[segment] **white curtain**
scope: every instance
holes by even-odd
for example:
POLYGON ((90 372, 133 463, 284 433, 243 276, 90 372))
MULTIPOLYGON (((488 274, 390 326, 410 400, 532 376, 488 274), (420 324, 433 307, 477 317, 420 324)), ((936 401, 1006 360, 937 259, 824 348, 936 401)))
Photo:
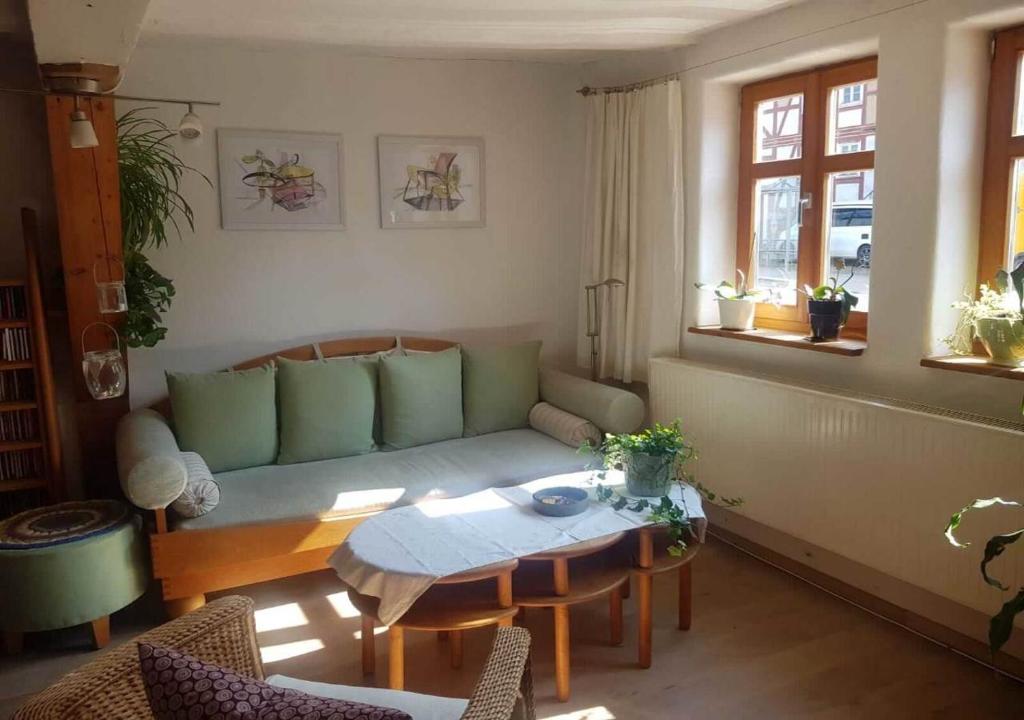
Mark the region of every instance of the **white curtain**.
MULTIPOLYGON (((581 300, 580 328, 586 328, 585 286, 613 277, 625 281, 625 287, 598 289, 602 309, 598 375, 627 382, 646 381, 648 358, 678 352, 682 305, 683 211, 682 103, 680 81, 674 80, 634 91, 587 96, 587 149, 585 187, 585 221, 580 294, 581 300)), ((580 365, 590 367, 590 341, 582 336, 579 351, 580 365)))

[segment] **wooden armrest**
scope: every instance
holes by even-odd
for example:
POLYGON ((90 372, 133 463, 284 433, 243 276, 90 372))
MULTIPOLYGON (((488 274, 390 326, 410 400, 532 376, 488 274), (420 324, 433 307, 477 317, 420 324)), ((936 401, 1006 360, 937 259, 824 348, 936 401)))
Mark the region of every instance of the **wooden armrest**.
POLYGON ((497 628, 494 646, 466 709, 461 720, 535 720, 530 662, 530 634, 524 627, 497 628))

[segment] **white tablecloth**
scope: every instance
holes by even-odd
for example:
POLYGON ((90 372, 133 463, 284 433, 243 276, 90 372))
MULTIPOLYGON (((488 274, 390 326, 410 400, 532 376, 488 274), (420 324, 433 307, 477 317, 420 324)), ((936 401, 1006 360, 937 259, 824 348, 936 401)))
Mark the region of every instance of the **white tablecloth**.
MULTIPOLYGON (((343 581, 361 594, 380 598, 379 620, 388 626, 401 617, 437 579, 472 569, 648 525, 647 512, 615 511, 609 505, 592 501, 585 513, 563 518, 543 516, 532 510, 532 493, 549 486, 573 486, 588 489, 592 498, 598 481, 625 494, 621 473, 609 472, 605 480, 599 481, 592 470, 548 477, 518 486, 486 490, 458 498, 428 501, 381 512, 358 525, 328 561, 343 581)), ((700 496, 692 487, 674 485, 671 496, 690 516, 701 541, 706 524, 700 496)))

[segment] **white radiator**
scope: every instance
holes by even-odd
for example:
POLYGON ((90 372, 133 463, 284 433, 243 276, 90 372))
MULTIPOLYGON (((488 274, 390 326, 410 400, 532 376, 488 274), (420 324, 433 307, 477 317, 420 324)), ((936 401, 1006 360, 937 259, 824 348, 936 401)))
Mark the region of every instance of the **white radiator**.
MULTIPOLYGON (((738 512, 760 523, 990 615, 1009 597, 983 584, 977 571, 980 554, 987 536, 1024 526, 1024 511, 977 512, 967 516, 962 535, 977 544, 962 552, 948 546, 941 532, 951 513, 977 497, 997 495, 1024 501, 1024 426, 945 410, 724 371, 680 359, 652 359, 649 384, 652 419, 664 423, 678 418, 700 454, 694 468, 699 479, 718 493, 743 496, 745 504, 738 512)), ((996 562, 995 575, 1016 589, 1024 580, 1024 547, 1013 546, 996 562)))

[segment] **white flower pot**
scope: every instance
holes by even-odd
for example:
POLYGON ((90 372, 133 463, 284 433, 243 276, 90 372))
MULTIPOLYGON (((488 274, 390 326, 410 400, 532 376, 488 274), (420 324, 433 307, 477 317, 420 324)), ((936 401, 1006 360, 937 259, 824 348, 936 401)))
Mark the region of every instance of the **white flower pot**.
POLYGON ((720 320, 720 325, 723 329, 736 330, 753 330, 756 304, 753 300, 741 299, 720 299, 718 301, 720 320))

